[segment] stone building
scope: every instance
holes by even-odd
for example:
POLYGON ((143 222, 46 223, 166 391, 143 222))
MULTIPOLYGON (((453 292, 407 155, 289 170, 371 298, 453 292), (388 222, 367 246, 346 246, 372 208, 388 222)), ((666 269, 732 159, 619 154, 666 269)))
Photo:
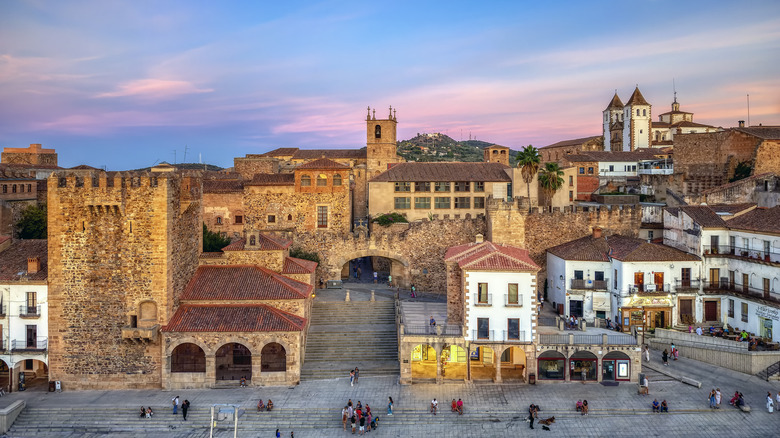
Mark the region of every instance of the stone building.
POLYGON ((45 167, 54 168, 58 167, 58 162, 57 155, 54 149, 43 149, 41 144, 30 144, 29 148, 5 148, 0 156, 0 163, 7 164, 12 164, 23 165, 31 167, 45 167))
POLYGON ((509 156, 510 148, 504 146, 496 145, 492 145, 483 149, 483 161, 487 163, 491 163, 492 162, 504 164, 505 166, 509 166, 509 156))
POLYGON ((20 219, 22 211, 29 206, 38 204, 39 200, 39 184, 35 177, 35 172, 28 169, 20 168, 20 166, 0 164, 0 235, 13 235, 15 231, 13 228, 14 224, 20 219))
POLYGON ((538 148, 542 163, 551 162, 557 162, 561 164, 561 160, 570 154, 576 154, 585 151, 604 151, 603 136, 601 135, 562 141, 538 148))

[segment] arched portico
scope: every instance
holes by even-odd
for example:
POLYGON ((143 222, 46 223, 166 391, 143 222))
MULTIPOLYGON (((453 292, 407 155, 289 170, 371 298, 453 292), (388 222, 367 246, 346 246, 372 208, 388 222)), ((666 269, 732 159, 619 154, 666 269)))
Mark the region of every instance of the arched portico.
POLYGON ((526 354, 525 350, 517 346, 511 346, 506 348, 505 348, 501 354, 499 363, 501 368, 500 375, 502 380, 518 380, 525 381, 525 372, 527 367, 526 362, 526 354))
POLYGON ((215 354, 216 375, 215 376, 217 382, 227 380, 239 381, 243 376, 248 380, 252 380, 252 351, 246 346, 239 343, 232 342, 225 344, 218 348, 215 354))
POLYGON ((618 351, 612 351, 605 355, 602 360, 602 381, 629 381, 631 374, 631 360, 629 356, 622 352, 618 351))
POLYGON ((437 358, 437 350, 428 344, 419 344, 412 349, 411 356, 411 379, 437 379, 437 373, 438 363, 437 358))
POLYGON ((468 366, 467 362, 468 356, 466 350, 460 346, 456 345, 447 345, 442 349, 441 358, 441 378, 448 380, 464 380, 468 378, 468 366))
POLYGON ((482 345, 478 346, 472 346, 469 356, 469 360, 472 380, 495 380, 496 376, 496 355, 494 351, 491 347, 482 345))
POLYGON ((345 271, 345 266, 347 275, 350 274, 349 261, 366 257, 378 257, 390 260, 390 274, 393 278, 393 283, 397 286, 404 288, 408 287, 409 283, 409 262, 407 258, 398 253, 380 249, 366 249, 362 250, 357 250, 338 255, 328 265, 328 274, 330 279, 340 279, 345 271))

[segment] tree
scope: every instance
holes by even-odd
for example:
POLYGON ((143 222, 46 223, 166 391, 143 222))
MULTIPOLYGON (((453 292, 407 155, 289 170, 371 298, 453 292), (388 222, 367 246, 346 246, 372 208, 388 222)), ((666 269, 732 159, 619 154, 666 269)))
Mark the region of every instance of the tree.
POLYGON ((733 177, 729 179, 729 182, 733 182, 749 177, 751 174, 753 169, 750 162, 746 161, 742 161, 737 164, 735 168, 733 177))
POLYGON ((16 223, 16 228, 19 238, 24 239, 47 239, 47 209, 45 204, 41 205, 31 205, 22 210, 20 220, 16 223))
POLYGON ((203 252, 220 252, 222 248, 230 244, 230 239, 222 236, 217 232, 213 232, 208 229, 205 223, 203 225, 203 252))
POLYGON ((521 170, 521 176, 526 183, 529 203, 529 212, 531 207, 530 202, 530 183, 539 170, 541 158, 536 148, 531 145, 527 145, 518 155, 518 166, 521 170))
POLYGON ((539 175, 539 183, 547 198, 550 206, 551 206, 553 196, 564 184, 563 172, 557 162, 547 162, 539 175))

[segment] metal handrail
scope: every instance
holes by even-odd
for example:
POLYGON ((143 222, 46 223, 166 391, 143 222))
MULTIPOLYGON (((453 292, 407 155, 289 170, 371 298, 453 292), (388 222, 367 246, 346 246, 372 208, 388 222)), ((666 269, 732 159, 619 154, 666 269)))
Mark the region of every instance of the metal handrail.
POLYGON ((39 305, 36 306, 20 305, 20 316, 40 316, 41 314, 41 306, 39 305))
POLYGON ((584 289, 603 290, 607 290, 609 283, 609 279, 600 280, 580 279, 571 279, 570 286, 571 289, 584 289))
POLYGON ((728 256, 751 260, 765 261, 775 263, 780 263, 780 253, 749 248, 743 248, 738 246, 726 245, 703 245, 704 255, 712 257, 724 256, 728 256))
POLYGON ((488 336, 486 337, 480 337, 478 336, 479 332, 479 330, 474 329, 476 330, 472 330, 472 339, 476 341, 497 341, 495 334, 495 330, 489 330, 488 332, 488 336))
POLYGON ((478 293, 474 293, 474 305, 491 306, 492 306, 492 294, 487 294, 487 301, 480 301, 480 293, 476 292, 478 293))
POLYGON ((523 295, 521 294, 517 294, 517 302, 510 302, 509 299, 509 294, 505 294, 504 296, 505 298, 504 302, 505 306, 522 306, 523 304, 523 295))

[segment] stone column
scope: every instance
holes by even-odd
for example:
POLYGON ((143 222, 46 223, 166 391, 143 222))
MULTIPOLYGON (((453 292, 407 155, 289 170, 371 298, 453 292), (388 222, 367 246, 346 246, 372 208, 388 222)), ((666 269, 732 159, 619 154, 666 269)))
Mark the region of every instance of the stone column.
POLYGON ((251 367, 252 371, 251 382, 251 386, 255 387, 257 386, 261 386, 261 384, 263 377, 261 373, 262 366, 261 357, 261 353, 255 354, 253 353, 251 357, 251 367))
POLYGON ((209 388, 213 387, 216 383, 216 358, 214 353, 210 355, 206 355, 206 367, 205 386, 209 388))
POLYGON ((500 383, 502 382, 501 369, 501 362, 500 358, 495 350, 494 351, 493 355, 494 353, 496 368, 494 382, 496 383, 500 383))
POLYGON ((443 382, 442 370, 442 366, 441 355, 438 349, 435 349, 436 353, 436 371, 437 369, 436 378, 436 383, 439 384, 443 382))

